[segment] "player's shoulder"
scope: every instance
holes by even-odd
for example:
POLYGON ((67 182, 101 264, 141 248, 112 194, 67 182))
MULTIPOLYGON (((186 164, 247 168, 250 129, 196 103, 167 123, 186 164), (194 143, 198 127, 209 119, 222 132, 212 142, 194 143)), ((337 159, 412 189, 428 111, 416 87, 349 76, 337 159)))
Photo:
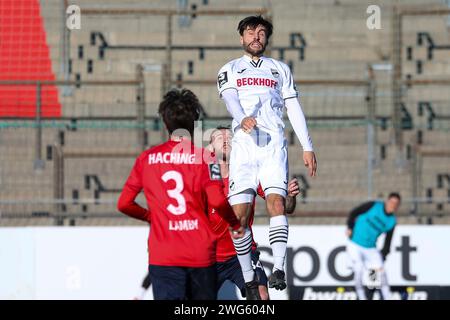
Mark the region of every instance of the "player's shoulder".
POLYGON ((149 155, 149 154, 162 153, 169 152, 172 150, 173 146, 173 142, 169 141, 164 142, 157 145, 152 146, 141 153, 140 157, 145 157, 149 155))
POLYGON ((227 71, 231 71, 232 72, 238 69, 238 67, 242 61, 242 57, 240 57, 232 60, 223 65, 219 72, 227 71))
POLYGON ((161 143, 157 145, 152 146, 148 149, 147 149, 142 153, 145 154, 156 153, 162 151, 163 151, 168 148, 168 141, 161 143))
POLYGON ((220 173, 220 166, 216 157, 215 153, 207 148, 201 148, 202 160, 202 164, 207 166, 211 180, 215 180, 222 179, 220 173))
POLYGON ((279 68, 285 71, 290 71, 290 69, 288 65, 282 61, 280 60, 275 59, 270 57, 265 57, 264 55, 263 59, 269 62, 274 65, 274 66, 279 68))
POLYGON ((139 154, 137 158, 138 160, 142 160, 148 157, 149 154, 156 153, 160 152, 164 147, 164 143, 158 145, 152 146, 149 148, 143 151, 139 154))

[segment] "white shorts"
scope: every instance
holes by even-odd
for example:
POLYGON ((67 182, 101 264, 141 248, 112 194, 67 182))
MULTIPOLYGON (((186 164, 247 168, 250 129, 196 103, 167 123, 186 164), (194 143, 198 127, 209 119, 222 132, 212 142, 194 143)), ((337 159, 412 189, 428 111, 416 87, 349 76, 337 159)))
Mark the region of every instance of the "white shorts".
POLYGON ((249 134, 240 129, 237 130, 233 137, 230 157, 229 188, 228 198, 229 198, 250 189, 255 192, 260 184, 266 195, 273 193, 286 197, 287 193, 288 177, 288 161, 287 142, 282 133, 268 133, 256 128, 249 134))
POLYGON ((350 259, 351 263, 353 267, 364 267, 367 269, 379 269, 383 268, 383 260, 381 254, 377 248, 366 248, 361 246, 350 240, 349 240, 347 244, 347 253, 350 259))

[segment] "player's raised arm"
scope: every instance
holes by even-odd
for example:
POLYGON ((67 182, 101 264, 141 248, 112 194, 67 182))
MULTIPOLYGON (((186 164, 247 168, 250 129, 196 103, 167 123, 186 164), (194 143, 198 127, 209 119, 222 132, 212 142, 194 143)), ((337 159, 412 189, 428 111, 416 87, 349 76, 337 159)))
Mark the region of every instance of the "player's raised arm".
POLYGON ((241 232, 241 224, 237 218, 226 197, 223 190, 222 178, 220 172, 220 164, 207 164, 202 164, 203 185, 207 198, 208 205, 216 210, 219 215, 230 225, 232 229, 241 232))

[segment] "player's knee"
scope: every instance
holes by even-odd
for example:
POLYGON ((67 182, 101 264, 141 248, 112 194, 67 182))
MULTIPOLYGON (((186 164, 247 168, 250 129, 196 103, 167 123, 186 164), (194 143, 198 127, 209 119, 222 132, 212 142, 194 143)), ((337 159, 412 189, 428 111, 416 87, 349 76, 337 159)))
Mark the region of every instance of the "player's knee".
POLYGON ((241 216, 237 216, 238 219, 242 227, 243 226, 245 229, 248 225, 248 217, 245 215, 241 216))
POLYGON ((246 216, 248 211, 249 211, 250 205, 250 203, 242 203, 240 204, 233 204, 232 207, 235 213, 238 217, 245 216, 246 216))
POLYGON ((361 264, 355 264, 353 268, 354 274, 354 278, 356 281, 360 281, 362 279, 363 271, 363 265, 361 264))
POLYGON ((382 281, 387 278, 386 272, 384 268, 383 267, 376 270, 378 275, 382 281))
POLYGON ((267 198, 267 209, 270 215, 272 216, 279 215, 283 215, 285 211, 285 202, 283 197, 279 195, 269 195, 272 196, 267 198))
POLYGON ((238 206, 233 206, 233 211, 234 211, 237 218, 240 219, 245 218, 246 214, 246 206, 240 205, 238 206))

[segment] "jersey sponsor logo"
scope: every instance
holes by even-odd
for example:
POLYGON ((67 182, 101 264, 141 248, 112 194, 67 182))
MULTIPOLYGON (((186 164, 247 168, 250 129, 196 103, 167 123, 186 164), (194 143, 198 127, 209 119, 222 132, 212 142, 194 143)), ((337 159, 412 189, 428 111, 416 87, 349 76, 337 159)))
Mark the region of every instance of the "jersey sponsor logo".
POLYGON ((237 85, 238 87, 247 86, 264 86, 268 87, 273 88, 275 89, 278 83, 277 81, 269 79, 263 78, 240 78, 242 79, 237 79, 237 85))
POLYGON ((172 221, 174 220, 169 220, 169 230, 174 231, 185 231, 198 230, 198 219, 193 219, 195 220, 180 220, 172 221))
POLYGON ((276 69, 272 69, 271 67, 271 72, 274 77, 277 78, 279 77, 279 73, 276 69))
POLYGON ((210 179, 213 180, 220 180, 222 179, 220 169, 220 165, 218 164, 209 164, 209 171, 210 179))
POLYGON ((244 72, 247 68, 245 68, 239 71, 236 72, 239 74, 240 74, 244 72))
POLYGON ((218 79, 218 83, 220 89, 224 84, 228 82, 227 72, 223 72, 219 74, 218 79))
POLYGON ((157 164, 161 163, 172 164, 194 164, 195 162, 195 154, 173 153, 168 152, 166 153, 153 153, 149 154, 148 160, 148 164, 157 164))

